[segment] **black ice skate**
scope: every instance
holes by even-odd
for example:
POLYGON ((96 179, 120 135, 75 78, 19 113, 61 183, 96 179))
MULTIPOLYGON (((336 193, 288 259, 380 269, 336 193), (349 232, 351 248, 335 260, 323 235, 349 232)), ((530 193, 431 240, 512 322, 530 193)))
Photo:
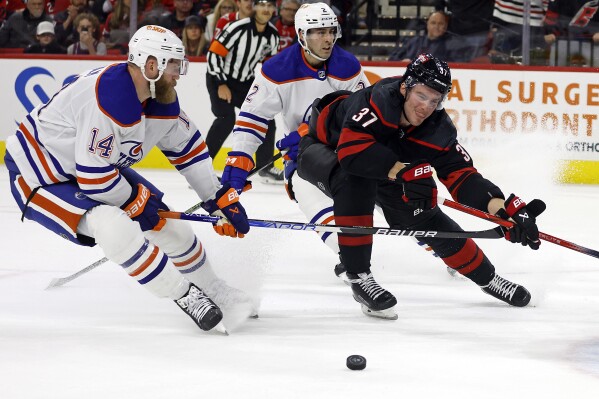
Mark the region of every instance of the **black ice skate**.
MULTIPOLYGON (((209 331, 218 325, 223 318, 223 314, 217 305, 200 289, 191 283, 187 293, 181 298, 174 301, 185 313, 189 315, 200 328, 205 331, 209 331)), ((223 328, 218 330, 226 333, 226 332, 223 328)))
POLYGON ((366 315, 380 318, 396 320, 398 317, 393 307, 397 304, 396 298, 389 292, 380 286, 374 279, 371 273, 363 273, 355 274, 347 272, 347 278, 352 288, 354 299, 362 305, 362 310, 366 315))
POLYGON ((262 170, 257 173, 262 179, 263 182, 269 184, 284 184, 284 171, 281 170, 275 167, 271 167, 262 170))
POLYGON ((519 307, 523 307, 527 305, 531 298, 530 292, 525 288, 515 283, 513 283, 495 274, 492 280, 486 286, 480 286, 484 292, 513 306, 519 307))
POLYGON ((348 280, 345 267, 342 263, 338 263, 334 268, 334 272, 336 276, 342 280, 346 285, 351 286, 351 284, 348 280))

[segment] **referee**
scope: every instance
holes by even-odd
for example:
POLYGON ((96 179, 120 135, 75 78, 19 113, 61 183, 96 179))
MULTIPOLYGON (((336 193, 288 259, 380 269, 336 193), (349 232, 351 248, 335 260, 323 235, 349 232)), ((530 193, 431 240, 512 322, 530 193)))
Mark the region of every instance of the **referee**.
MULTIPOLYGON (((252 17, 242 19, 228 23, 211 44, 207 57, 208 65, 206 78, 207 88, 210 96, 212 112, 216 118, 208 132, 206 140, 210 156, 214 159, 226 139, 234 127, 236 115, 235 107, 240 108, 248 93, 254 78, 254 73, 257 63, 277 53, 279 42, 279 35, 276 27, 269 22, 275 12, 275 0, 254 0, 254 13, 252 17)), ((275 127, 274 121, 269 126, 265 141, 256 152, 256 168, 261 168, 270 162, 274 153, 275 127)), ((271 180, 283 180, 283 172, 277 169, 278 173, 273 173, 269 176, 261 175, 271 180)))

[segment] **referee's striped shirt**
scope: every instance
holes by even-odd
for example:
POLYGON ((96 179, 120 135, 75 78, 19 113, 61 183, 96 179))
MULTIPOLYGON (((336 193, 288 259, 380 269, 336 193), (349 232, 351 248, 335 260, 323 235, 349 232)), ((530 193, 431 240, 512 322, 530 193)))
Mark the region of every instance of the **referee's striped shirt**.
POLYGON ((208 64, 208 73, 217 77, 219 83, 226 83, 228 79, 232 79, 243 82, 254 79, 254 73, 257 63, 267 57, 274 56, 277 52, 279 41, 279 35, 275 26, 269 22, 263 32, 258 32, 253 16, 229 23, 212 43, 209 49, 207 58, 208 64))

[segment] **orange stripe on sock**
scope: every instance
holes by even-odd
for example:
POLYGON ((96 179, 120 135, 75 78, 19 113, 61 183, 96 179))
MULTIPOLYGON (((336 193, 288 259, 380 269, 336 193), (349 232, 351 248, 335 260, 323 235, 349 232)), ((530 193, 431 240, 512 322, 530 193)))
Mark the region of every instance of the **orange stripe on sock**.
POLYGON ((152 251, 152 252, 147 260, 143 263, 135 270, 129 274, 130 276, 135 277, 142 273, 145 270, 149 267, 156 258, 159 252, 159 248, 155 245, 152 251))
POLYGON ((192 263, 199 258, 202 253, 202 244, 200 244, 199 251, 193 256, 187 260, 185 261, 177 262, 173 262, 176 267, 183 267, 188 265, 192 263))

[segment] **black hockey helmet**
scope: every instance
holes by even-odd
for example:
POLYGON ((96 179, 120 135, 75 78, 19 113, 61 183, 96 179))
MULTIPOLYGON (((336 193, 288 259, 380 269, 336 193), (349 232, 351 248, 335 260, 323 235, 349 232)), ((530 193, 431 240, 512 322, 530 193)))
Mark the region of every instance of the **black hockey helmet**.
POLYGON ((427 53, 422 53, 415 58, 407 67, 402 83, 405 83, 407 89, 409 90, 417 84, 423 84, 442 94, 444 100, 450 91, 452 86, 451 74, 450 69, 447 63, 427 53))

